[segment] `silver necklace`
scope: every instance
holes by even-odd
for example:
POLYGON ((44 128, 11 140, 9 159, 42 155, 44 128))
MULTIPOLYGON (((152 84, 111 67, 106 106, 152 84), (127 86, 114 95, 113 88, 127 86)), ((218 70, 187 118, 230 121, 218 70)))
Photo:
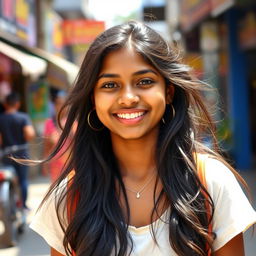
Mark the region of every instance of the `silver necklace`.
POLYGON ((140 199, 141 195, 141 194, 146 188, 150 183, 155 175, 155 174, 154 172, 151 178, 150 176, 150 178, 138 191, 136 191, 130 188, 126 187, 125 188, 131 192, 135 193, 136 194, 136 198, 139 199, 140 199))

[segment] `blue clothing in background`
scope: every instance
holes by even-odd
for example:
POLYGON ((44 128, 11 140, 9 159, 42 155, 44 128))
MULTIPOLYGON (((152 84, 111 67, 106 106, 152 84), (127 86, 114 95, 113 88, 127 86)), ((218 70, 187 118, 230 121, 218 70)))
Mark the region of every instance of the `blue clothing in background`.
MULTIPOLYGON (((0 133, 2 137, 2 147, 3 149, 9 146, 18 145, 22 145, 27 144, 27 143, 24 136, 24 127, 28 125, 31 125, 31 121, 29 117, 26 113, 19 112, 16 112, 12 113, 6 113, 0 114, 0 133)), ((23 157, 27 157, 28 155, 27 149, 23 149, 14 154, 16 155, 15 156, 23 157)))
MULTIPOLYGON (((31 121, 29 117, 26 113, 18 112, 14 112, 12 113, 6 113, 0 114, 0 132, 2 139, 2 144, 0 148, 5 149, 11 146, 27 145, 27 143, 24 134, 24 126, 31 125, 31 121)), ((26 207, 26 203, 28 191, 28 166, 20 164, 5 156, 2 160, 5 165, 10 165, 14 167, 17 175, 21 191, 22 197, 22 201, 23 207, 26 207)), ((17 151, 11 155, 18 158, 28 158, 28 148, 24 147, 22 149, 17 151)))

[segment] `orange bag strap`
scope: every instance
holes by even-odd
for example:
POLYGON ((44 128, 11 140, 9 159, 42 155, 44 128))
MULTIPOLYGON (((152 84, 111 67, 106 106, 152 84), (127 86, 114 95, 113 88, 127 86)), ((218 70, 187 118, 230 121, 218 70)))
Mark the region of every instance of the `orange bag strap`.
MULTIPOLYGON (((207 183, 205 175, 205 161, 208 156, 207 155, 197 154, 196 158, 197 166, 197 173, 200 180, 203 186, 207 189, 207 183)), ((206 200, 207 200, 205 205, 206 207, 208 221, 210 221, 211 215, 211 208, 209 203, 208 202, 209 196, 206 192, 202 190, 202 192, 206 200)), ((212 232, 212 222, 210 222, 208 228, 208 234, 211 234, 212 232)), ((209 256, 211 256, 211 250, 209 250, 208 255, 209 256)), ((207 249, 209 249, 209 247, 207 244, 207 249)))
MULTIPOLYGON (((74 215, 78 202, 79 199, 79 195, 77 194, 74 199, 72 200, 68 194, 67 195, 67 213, 68 223, 70 223, 73 215, 74 215), (73 200, 73 203, 72 202, 73 200)), ((74 174, 75 176, 75 171, 73 170, 67 175, 68 182, 67 184, 68 188, 72 185, 74 174)), ((74 250, 72 250, 72 256, 76 256, 76 254, 74 250)))

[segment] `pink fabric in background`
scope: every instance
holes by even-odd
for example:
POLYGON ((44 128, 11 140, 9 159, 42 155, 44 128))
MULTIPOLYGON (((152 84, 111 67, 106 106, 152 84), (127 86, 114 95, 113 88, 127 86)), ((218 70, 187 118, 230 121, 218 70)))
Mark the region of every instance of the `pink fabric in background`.
MULTIPOLYGON (((49 172, 52 183, 53 182, 58 178, 67 159, 68 155, 68 150, 66 153, 65 150, 67 149, 68 143, 65 143, 65 144, 60 151, 49 163, 49 172)), ((54 134, 58 134, 58 138, 59 137, 61 132, 55 125, 52 119, 47 119, 45 123, 44 133, 44 137, 48 138, 52 136, 54 134)))

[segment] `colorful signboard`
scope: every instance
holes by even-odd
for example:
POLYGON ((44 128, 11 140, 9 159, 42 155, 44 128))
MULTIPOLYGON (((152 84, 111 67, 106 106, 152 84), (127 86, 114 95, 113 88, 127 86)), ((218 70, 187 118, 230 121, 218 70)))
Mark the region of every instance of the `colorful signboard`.
POLYGON ((44 23, 43 21, 45 35, 44 40, 45 49, 49 52, 56 55, 61 56, 63 56, 64 49, 63 48, 62 24, 62 20, 60 16, 55 12, 50 9, 48 9, 45 13, 44 23))
POLYGON ((14 5, 11 3, 14 1, 10 0, 2 0, 1 2, 1 6, 2 16, 11 21, 13 21, 15 18, 14 5))
POLYGON ((36 46, 36 23, 35 19, 36 14, 35 10, 36 4, 35 0, 0 0, 0 29, 6 32, 16 36, 30 46, 36 46))
POLYGON ((89 20, 79 19, 81 20, 64 20, 62 25, 63 31, 63 42, 65 45, 82 44, 90 43, 101 33, 105 30, 105 24, 103 21, 99 21, 89 20))

